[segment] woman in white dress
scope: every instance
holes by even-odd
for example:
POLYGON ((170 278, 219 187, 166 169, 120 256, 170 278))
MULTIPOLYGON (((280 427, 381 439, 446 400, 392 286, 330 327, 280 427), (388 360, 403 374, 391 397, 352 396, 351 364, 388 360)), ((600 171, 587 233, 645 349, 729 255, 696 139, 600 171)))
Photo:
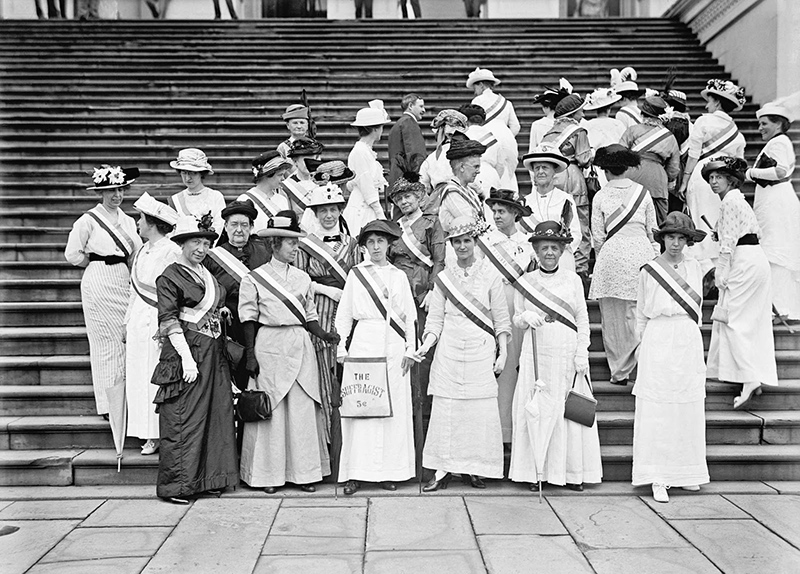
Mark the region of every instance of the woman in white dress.
POLYGON ((169 205, 177 211, 179 216, 191 215, 198 219, 210 212, 214 229, 223 229, 224 223, 221 213, 226 206, 222 193, 205 185, 205 178, 214 173, 205 153, 201 150, 196 148, 186 148, 179 152, 176 160, 170 162, 170 166, 177 171, 186 189, 169 197, 169 205))
POLYGON ((684 247, 703 239, 707 233, 697 230, 690 217, 680 212, 671 212, 660 228, 653 231, 654 238, 664 245, 664 253, 643 267, 639 279, 636 315, 637 329, 640 338, 638 374, 632 393, 636 398, 634 426, 632 485, 652 485, 654 499, 659 502, 668 502, 667 488, 674 487, 695 491, 710 481, 705 456, 705 411, 704 407, 706 372, 703 343, 699 325, 702 315, 702 290, 703 274, 699 262, 684 255, 684 247))
POLYGON ((125 318, 126 334, 126 396, 128 408, 127 434, 146 440, 141 449, 143 455, 155 454, 159 447, 159 420, 153 402, 158 387, 150 383, 153 371, 158 363, 161 349, 157 336, 159 331, 156 286, 156 279, 168 265, 179 260, 181 249, 167 237, 174 229, 178 216, 174 209, 156 200, 146 192, 134 203, 134 207, 140 214, 138 225, 139 233, 146 242, 134 255, 131 267, 131 279, 130 300, 125 318))
POLYGON ((756 182, 755 198, 753 208, 761 230, 761 245, 769 261, 772 278, 773 304, 779 315, 791 321, 800 321, 800 201, 796 194, 791 180, 795 167, 795 156, 793 144, 787 135, 793 115, 786 105, 779 103, 769 103, 757 112, 760 133, 766 144, 760 153, 753 168, 746 170, 747 179, 756 182))
POLYGON ((65 258, 69 263, 85 269, 81 281, 81 300, 89 344, 91 369, 97 412, 107 419, 109 410, 106 390, 124 376, 125 360, 124 333, 124 319, 130 295, 129 259, 143 245, 138 235, 135 221, 120 209, 126 191, 139 174, 139 169, 104 165, 94 170, 92 178, 95 185, 86 189, 96 191, 102 197, 102 202, 77 219, 70 232, 65 250, 65 258))
POLYGON ((354 122, 349 125, 358 128, 359 138, 348 156, 348 168, 355 174, 355 178, 348 184, 350 194, 343 213, 351 233, 357 235, 365 224, 376 219, 384 219, 385 215, 381 202, 381 197, 387 185, 382 166, 373 147, 381 139, 384 125, 391 121, 380 103, 380 107, 363 108, 358 111, 354 122))
POLYGON ((564 412, 567 395, 572 388, 584 395, 591 394, 588 379, 589 322, 582 281, 576 273, 560 266, 558 261, 573 238, 560 222, 546 221, 537 225, 530 238, 540 264, 539 269, 524 275, 520 282, 525 282, 536 295, 537 302, 519 292, 515 294, 513 323, 525 331, 520 360, 520 371, 514 398, 514 430, 509 478, 513 481, 531 483, 531 491, 541 478, 553 485, 566 486, 572 490, 581 491, 584 483, 599 483, 603 477, 597 424, 587 427, 565 418, 564 412), (550 438, 542 437, 547 443, 544 461, 535 460, 532 438, 526 407, 535 389, 551 399, 552 411, 543 415, 555 421, 550 438), (538 363, 539 383, 535 375, 534 361, 538 363))
MULTIPOLYGON (((744 159, 745 139, 729 114, 742 108, 745 102, 744 90, 729 81, 711 78, 700 95, 706 100, 706 109, 708 113, 702 114, 695 122, 689 136, 687 158, 678 195, 684 197, 690 214, 698 229, 703 229, 715 224, 719 215, 720 199, 712 191, 702 175, 702 169, 714 155, 727 155, 744 159)), ((700 261, 705 272, 714 265, 719 254, 719 247, 708 235, 703 241, 696 243, 687 252, 700 261)))
POLYGON ((532 192, 525 197, 525 202, 531 211, 530 216, 521 218, 517 225, 526 233, 531 233, 539 223, 546 221, 554 221, 569 220, 568 228, 573 239, 565 248, 559 264, 563 268, 575 272, 575 260, 574 253, 581 241, 581 229, 577 210, 572 196, 555 186, 555 176, 565 171, 570 161, 552 144, 542 143, 530 153, 523 156, 523 164, 530 174, 534 188, 532 192), (569 217, 564 217, 568 211, 569 217))
POLYGON ((383 220, 375 220, 365 225, 359 237, 359 246, 366 248, 369 259, 352 268, 346 281, 335 319, 336 330, 341 336, 337 352, 337 361, 344 362, 344 358, 387 357, 389 394, 391 398, 392 416, 385 418, 341 418, 342 443, 338 481, 345 482, 344 493, 349 496, 359 490, 361 481, 380 482, 385 490, 396 490, 396 482, 408 480, 415 475, 410 370, 415 343, 416 307, 408 280, 404 272, 390 264, 387 259, 388 245, 402 235, 397 224, 383 220), (391 310, 392 322, 388 321, 382 310, 391 310), (352 330, 352 339, 348 348, 345 343, 352 330))
POLYGON ((502 372, 506 362, 508 341, 511 333, 510 317, 500 275, 488 259, 475 257, 475 237, 483 231, 484 225, 471 216, 461 216, 453 220, 447 237, 455 250, 457 261, 447 266, 437 277, 433 292, 422 345, 414 359, 421 361, 433 345, 437 346, 431 370, 428 394, 433 396, 431 415, 423 455, 423 467, 435 470, 435 474, 422 490, 428 493, 446 487, 452 474, 459 473, 475 488, 486 488, 483 477, 499 479, 503 477, 503 445, 496 376, 502 372))
POLYGON ((639 165, 638 154, 618 144, 599 149, 595 156, 595 164, 605 171, 608 183, 594 196, 592 214, 592 235, 597 256, 588 298, 599 300, 603 343, 610 371, 610 383, 625 386, 636 364, 635 352, 638 345, 635 316, 638 277, 641 266, 660 254, 660 248, 652 236, 652 229, 656 226, 655 209, 648 191, 627 177, 630 169, 639 165))
POLYGON ((744 180, 747 166, 745 160, 728 156, 717 156, 704 166, 702 174, 714 192, 722 198, 719 218, 715 227, 715 236, 719 243, 719 260, 715 270, 715 283, 720 292, 718 305, 723 316, 713 321, 711 339, 707 362, 707 374, 709 378, 743 385, 742 394, 734 399, 733 408, 738 409, 746 405, 754 393, 759 394, 761 385, 778 385, 771 315, 772 295, 769 263, 759 243, 760 230, 755 214, 738 188, 744 180))

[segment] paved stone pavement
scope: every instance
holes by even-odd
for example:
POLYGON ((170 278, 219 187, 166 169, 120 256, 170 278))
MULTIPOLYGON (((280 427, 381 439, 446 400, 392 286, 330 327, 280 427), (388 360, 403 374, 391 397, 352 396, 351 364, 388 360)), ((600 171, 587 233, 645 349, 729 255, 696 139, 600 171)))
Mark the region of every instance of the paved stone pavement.
POLYGON ((670 504, 655 503, 647 490, 620 483, 607 483, 576 493, 546 486, 543 502, 521 485, 492 482, 484 492, 453 483, 448 490, 420 496, 415 485, 402 485, 395 494, 367 486, 353 497, 335 496, 331 485, 322 485, 314 496, 289 488, 274 496, 244 487, 218 498, 200 498, 188 506, 175 506, 154 498, 152 487, 0 487, 0 574, 254 573, 470 574, 475 573, 619 574, 800 573, 800 482, 721 483, 706 485, 699 494, 672 489, 670 504))

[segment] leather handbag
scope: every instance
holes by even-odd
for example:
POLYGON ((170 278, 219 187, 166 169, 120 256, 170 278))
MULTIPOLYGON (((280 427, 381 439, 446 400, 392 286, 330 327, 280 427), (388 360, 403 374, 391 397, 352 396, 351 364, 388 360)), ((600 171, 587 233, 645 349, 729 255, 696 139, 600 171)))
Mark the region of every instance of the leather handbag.
POLYGON ((245 423, 254 422, 258 422, 271 419, 271 403, 267 393, 260 390, 246 390, 241 392, 238 396, 235 407, 235 412, 238 419, 245 423))
POLYGON ((587 190, 587 195, 589 200, 592 200, 594 196, 602 187, 600 183, 598 175, 594 165, 591 165, 588 173, 585 178, 585 182, 587 190))
MULTIPOLYGON (((576 373, 574 377, 572 387, 568 394, 565 404, 565 408, 564 417, 567 419, 587 427, 592 427, 595 421, 597 402, 591 395, 583 395, 574 389, 578 374, 576 373)), ((587 375, 584 375, 591 394, 593 391, 587 375)))
POLYGON ((245 347, 232 339, 227 334, 226 322, 223 318, 221 322, 222 326, 222 336, 224 337, 225 345, 224 353, 232 370, 237 370, 238 367, 243 359, 245 347))

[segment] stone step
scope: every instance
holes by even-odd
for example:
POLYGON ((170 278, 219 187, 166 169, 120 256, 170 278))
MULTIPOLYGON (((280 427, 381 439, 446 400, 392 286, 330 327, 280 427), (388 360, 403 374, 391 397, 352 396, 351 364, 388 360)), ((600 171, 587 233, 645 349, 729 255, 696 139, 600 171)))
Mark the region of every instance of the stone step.
POLYGON ((93 389, 90 383, 81 385, 6 385, 0 386, 0 416, 12 417, 31 416, 87 416, 96 415, 96 407, 93 389))
POLYGON ((33 281, 16 279, 1 279, 0 284, 0 291, 5 302, 34 302, 80 302, 80 279, 46 279, 33 281))
MULTIPOLYGON (((96 415, 78 416, 51 415, 45 416, 21 416, 7 422, 3 431, 10 450, 33 450, 114 448, 113 436, 108 421, 96 415)), ((130 448, 140 447, 142 441, 129 436, 124 443, 130 448)))
POLYGON ((0 454, 0 486, 68 486, 74 484, 73 473, 73 460, 83 451, 79 450, 50 450, 18 451, 2 450, 0 454))
POLYGON ((0 243, 0 261, 40 261, 44 262, 57 260, 63 258, 65 243, 66 242, 36 243, 0 243))
POLYGON ((84 268, 76 267, 65 261, 0 261, 0 276, 10 279, 28 280, 41 279, 80 279, 84 268))
POLYGON ((0 302, 0 327, 26 327, 35 326, 40 327, 69 326, 84 326, 84 318, 80 301, 51 302, 31 301, 19 301, 15 302, 0 302))

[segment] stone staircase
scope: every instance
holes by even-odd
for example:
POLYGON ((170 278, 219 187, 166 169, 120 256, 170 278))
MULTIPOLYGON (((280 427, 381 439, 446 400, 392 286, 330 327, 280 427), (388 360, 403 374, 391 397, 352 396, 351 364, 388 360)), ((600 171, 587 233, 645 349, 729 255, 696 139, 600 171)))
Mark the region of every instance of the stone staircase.
MULTIPOLYGON (((250 186, 249 162, 256 154, 275 147, 287 134, 279 113, 307 89, 327 157, 345 158, 357 136, 348 125, 358 108, 374 97, 383 99, 391 116, 398 118, 400 96, 414 90, 427 100, 426 122, 439 110, 464 104, 472 98, 462 83, 476 65, 490 67, 503 81, 501 92, 513 101, 523 127, 519 140, 521 152, 527 151, 528 126, 540 113, 530 101, 535 92, 566 75, 581 94, 608 81, 608 68, 632 65, 640 72, 640 85, 660 87, 668 67, 675 64, 682 72, 676 87, 688 93, 693 115, 703 110, 699 92, 708 77, 730 77, 682 24, 664 20, 610 19, 602 22, 569 20, 406 22, 261 21, 245 22, 0 22, 0 353, 0 485, 154 484, 157 458, 138 455, 139 440, 130 440, 118 474, 108 424, 95 414, 79 288, 81 270, 64 262, 63 249, 71 223, 97 201, 87 186, 86 171, 104 162, 142 168, 142 175, 129 193, 126 208, 145 190, 162 199, 183 187, 168 163, 182 147, 199 147, 206 151, 216 172, 207 182, 230 200, 250 186)), ((730 409, 738 387, 710 381, 706 387, 708 458, 712 480, 800 480, 800 336, 780 327, 774 328, 781 387, 766 389, 745 412, 730 409)), ((590 301, 592 326, 591 367, 597 397, 606 480, 630 480, 633 403, 629 388, 610 386, 600 337, 598 307, 590 301)), ((756 128, 754 103, 735 116, 748 141, 747 158, 751 163, 761 146, 756 128)), ((706 303, 703 333, 708 343, 710 304, 706 303)), ((518 173, 524 192, 530 188, 526 172, 518 173)), ((385 139, 376 147, 380 158, 386 161, 385 139)))

